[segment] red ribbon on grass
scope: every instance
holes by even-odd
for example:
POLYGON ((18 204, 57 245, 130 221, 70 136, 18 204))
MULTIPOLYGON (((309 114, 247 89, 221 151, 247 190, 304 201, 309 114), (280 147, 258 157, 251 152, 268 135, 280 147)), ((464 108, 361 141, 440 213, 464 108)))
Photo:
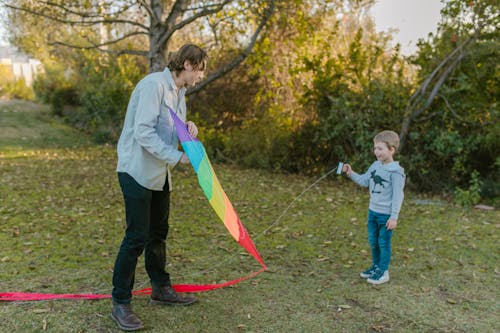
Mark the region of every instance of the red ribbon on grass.
MULTIPOLYGON (((198 178, 199 184, 213 209, 222 221, 232 236, 262 267, 260 270, 243 277, 222 283, 218 284, 206 284, 202 285, 192 284, 186 284, 174 285, 173 288, 179 292, 198 292, 211 290, 221 288, 232 285, 256 276, 266 270, 267 268, 262 259, 248 233, 244 227, 226 194, 223 189, 207 156, 205 149, 200 141, 189 134, 185 123, 170 108, 170 114, 175 124, 177 134, 185 152, 189 159, 198 178)), ((50 294, 19 292, 11 292, 7 293, 0 293, 0 301, 36 301, 56 299, 100 299, 111 298, 111 294, 50 294)), ((147 295, 151 294, 151 288, 147 288, 133 291, 133 295, 147 295)))
MULTIPOLYGON (((20 292, 7 292, 5 293, 0 293, 0 301, 40 301, 60 299, 75 299, 94 300, 107 299, 111 298, 111 294, 58 294, 42 293, 20 292)), ((202 292, 221 288, 236 284, 240 282, 254 277, 266 270, 264 266, 260 270, 243 277, 229 281, 217 284, 180 284, 171 286, 178 292, 202 292)), ((138 296, 146 296, 151 294, 151 288, 145 288, 139 290, 133 291, 132 294, 138 296)))

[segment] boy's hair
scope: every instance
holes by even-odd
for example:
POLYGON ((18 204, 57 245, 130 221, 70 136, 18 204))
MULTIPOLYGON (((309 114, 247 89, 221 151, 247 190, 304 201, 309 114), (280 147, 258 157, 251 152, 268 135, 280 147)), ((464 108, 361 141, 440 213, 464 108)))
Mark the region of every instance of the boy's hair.
POLYGON ((205 70, 206 64, 208 58, 208 54, 202 49, 196 45, 192 44, 185 44, 176 52, 170 55, 169 56, 169 61, 167 66, 171 71, 175 71, 177 75, 178 74, 185 69, 184 64, 186 60, 192 65, 194 70, 205 70))
POLYGON ((375 142, 383 142, 387 145, 389 149, 394 148, 396 152, 397 151, 399 147, 400 141, 398 134, 396 132, 388 130, 384 130, 376 135, 373 140, 375 142))

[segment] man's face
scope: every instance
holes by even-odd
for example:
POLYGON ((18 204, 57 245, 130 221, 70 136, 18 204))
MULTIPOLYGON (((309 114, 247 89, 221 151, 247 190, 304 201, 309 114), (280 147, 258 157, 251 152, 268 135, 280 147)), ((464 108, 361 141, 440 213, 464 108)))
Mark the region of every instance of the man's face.
MULTIPOLYGON (((195 69, 188 61, 186 61, 185 66, 185 82, 186 86, 193 86, 200 81, 204 76, 204 70, 195 69)), ((203 66, 199 66, 203 68, 205 67, 203 66)))

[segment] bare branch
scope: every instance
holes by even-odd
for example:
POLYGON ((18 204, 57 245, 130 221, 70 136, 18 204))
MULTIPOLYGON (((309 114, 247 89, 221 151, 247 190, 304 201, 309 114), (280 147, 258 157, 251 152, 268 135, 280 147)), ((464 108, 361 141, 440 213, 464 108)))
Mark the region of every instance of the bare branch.
POLYGON ((221 3, 214 3, 198 6, 194 6, 187 8, 186 7, 186 11, 196 11, 202 9, 210 8, 213 7, 224 6, 228 3, 230 2, 234 2, 234 0, 230 0, 228 1, 226 0, 221 3))
POLYGON ((256 42, 260 33, 267 23, 270 18, 274 12, 275 6, 274 0, 270 0, 270 6, 266 10, 264 15, 259 25, 252 36, 249 43, 245 49, 232 61, 219 69, 215 72, 211 74, 205 79, 195 86, 189 89, 186 93, 187 95, 195 93, 201 90, 207 85, 212 82, 221 77, 233 69, 241 63, 248 57, 256 42))
MULTIPOLYGON (((102 51, 105 49, 101 49, 101 47, 110 45, 115 44, 130 37, 138 35, 145 35, 146 33, 139 31, 135 31, 137 32, 132 32, 122 36, 119 38, 102 43, 97 44, 92 42, 88 38, 87 41, 92 45, 88 46, 84 46, 66 43, 67 42, 56 41, 47 43, 50 45, 59 45, 77 49, 96 49, 102 51)), ((143 52, 143 55, 147 55, 147 52, 143 52)))
POLYGON ((34 16, 43 17, 50 20, 60 23, 72 25, 85 26, 90 26, 100 24, 127 24, 139 27, 147 31, 148 31, 148 27, 136 22, 128 20, 120 19, 110 19, 90 20, 92 21, 84 20, 75 20, 65 19, 55 16, 50 15, 27 8, 14 6, 9 4, 5 4, 6 7, 15 10, 23 11, 34 16))
POLYGON ((218 4, 213 4, 205 6, 199 8, 203 8, 201 11, 176 24, 177 19, 186 11, 193 9, 187 8, 187 2, 183 0, 178 0, 175 4, 165 22, 167 28, 159 41, 160 45, 163 45, 166 41, 170 39, 174 32, 181 29, 185 26, 193 22, 201 17, 207 16, 221 11, 226 5, 234 0, 226 0, 218 4))
POLYGON ((119 50, 112 50, 101 48, 102 46, 106 46, 107 43, 99 44, 95 44, 91 46, 81 46, 67 43, 59 41, 57 41, 49 43, 49 45, 58 45, 70 48, 77 49, 94 49, 104 53, 112 54, 116 56, 119 56, 125 54, 135 55, 142 56, 146 57, 148 54, 148 52, 139 50, 123 49, 119 50))
POLYGON ((400 135, 400 151, 403 148, 410 126, 414 119, 424 112, 429 107, 436 96, 439 90, 449 75, 456 67, 458 65, 465 55, 465 50, 469 45, 471 43, 477 39, 479 35, 479 30, 473 35, 471 36, 461 44, 454 49, 450 54, 443 59, 411 97, 408 102, 405 112, 405 117, 403 120, 400 135), (426 97, 428 87, 432 84, 432 90, 426 97), (432 83, 436 78, 438 78, 436 82, 432 83))
MULTIPOLYGON (((48 1, 38 1, 43 5, 45 5, 58 8, 62 10, 63 12, 75 15, 82 17, 91 18, 96 18, 102 17, 102 14, 92 14, 88 12, 81 12, 73 10, 61 4, 48 1)), ((123 8, 115 12, 111 13, 107 13, 107 15, 114 16, 122 14, 131 8, 132 8, 136 5, 135 4, 131 4, 133 5, 123 7, 123 8)))
POLYGON ((139 4, 139 6, 140 6, 145 9, 150 17, 152 17, 153 16, 153 12, 151 8, 146 2, 145 0, 137 0, 139 4))
POLYGON ((195 14, 179 23, 174 26, 174 30, 180 30, 180 29, 201 17, 207 16, 221 11, 228 3, 232 2, 232 0, 226 0, 218 5, 218 6, 212 9, 208 8, 214 6, 208 6, 206 7, 201 11, 195 14))
POLYGON ((449 102, 445 97, 444 95, 440 94, 436 95, 441 98, 442 98, 445 103, 445 104, 450 112, 458 119, 463 121, 463 118, 456 113, 456 112, 451 106, 449 102))

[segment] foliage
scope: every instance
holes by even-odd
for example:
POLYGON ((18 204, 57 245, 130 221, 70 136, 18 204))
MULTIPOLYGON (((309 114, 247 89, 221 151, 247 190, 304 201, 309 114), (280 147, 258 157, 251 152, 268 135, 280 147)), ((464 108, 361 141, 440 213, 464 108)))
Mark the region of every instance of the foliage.
MULTIPOLYGON (((391 282, 374 288, 357 275, 371 263, 366 236, 367 191, 346 180, 333 178, 319 182, 288 209, 281 220, 276 220, 295 197, 317 179, 313 177, 266 172, 216 164, 215 168, 221 182, 269 268, 267 272, 231 287, 198 294, 199 303, 191 307, 158 307, 149 305, 147 297, 133 297, 133 307, 150 332, 196 332, 213 333, 264 332, 494 332, 498 326, 498 278, 492 263, 498 262, 498 231, 500 216, 499 210, 484 211, 456 206, 439 197, 424 197, 408 190, 392 244, 391 282)), ((0 292, 21 291, 52 293, 110 293, 113 264, 125 229, 123 200, 116 176, 116 152, 114 146, 89 144, 90 138, 55 120, 33 103, 0 102, 0 172, 2 179, 0 186, 0 242, 3 246, 0 258, 0 292)), ((198 185, 195 174, 189 169, 175 169, 174 173, 168 249, 168 268, 174 283, 213 283, 239 277, 256 270, 258 265, 240 249, 211 210, 198 185)), ((94 301, 2 302, 0 307, 1 327, 5 332, 118 332, 116 325, 109 317, 111 305, 109 300, 94 301)), ((136 288, 149 287, 149 280, 141 257, 135 276, 136 288)))
MULTIPOLYGON (((408 159, 409 172, 422 189, 440 191, 468 184, 473 174, 470 170, 477 170, 483 179, 489 180, 481 182, 498 188, 500 183, 500 170, 496 163, 497 155, 500 150, 500 141, 498 135, 498 126, 499 115, 497 99, 499 95, 499 77, 497 60, 500 44, 492 13, 498 13, 498 3, 494 1, 456 1, 447 1, 442 13, 443 17, 437 33, 419 44, 420 49, 413 61, 419 68, 419 80, 424 80, 429 73, 433 71, 438 62, 454 49, 460 42, 470 38, 475 38, 475 42, 465 51, 466 55, 457 68, 444 83, 432 105, 416 122, 411 133, 408 146, 404 152, 408 159), (444 171, 447 177, 441 176, 444 171)), ((498 191, 489 191, 489 195, 498 195, 498 191)))
POLYGON ((140 64, 135 57, 127 56, 116 58, 96 54, 92 52, 84 52, 82 68, 79 73, 80 77, 80 83, 78 90, 81 108, 72 114, 66 115, 69 121, 78 127, 93 133, 98 142, 110 142, 117 140, 125 114, 129 98, 135 85, 144 74, 145 70, 140 64))
POLYGON ((38 99, 41 101, 50 105, 52 113, 58 116, 63 116, 64 105, 78 105, 77 86, 77 77, 78 73, 67 68, 65 64, 52 61, 49 61, 44 64, 44 72, 38 75, 37 76, 33 84, 33 88, 38 99))
POLYGON ((371 153, 373 136, 378 132, 385 129, 397 129, 410 86, 405 77, 405 67, 396 50, 388 57, 385 41, 379 39, 364 41, 370 33, 360 27, 345 53, 330 55, 327 47, 320 53, 312 57, 303 59, 302 71, 309 71, 313 74, 311 87, 305 87, 302 101, 303 105, 311 110, 312 117, 307 128, 310 132, 305 135, 311 140, 316 149, 309 158, 324 166, 333 165, 338 161, 348 161, 363 168, 373 159, 371 153))
POLYGON ((472 173, 469 187, 466 189, 456 188, 455 193, 455 199, 461 206, 469 207, 473 205, 478 204, 481 198, 481 193, 482 182, 479 177, 479 174, 475 169, 472 173))
POLYGON ((93 134, 99 142, 117 141, 119 130, 123 120, 129 97, 133 88, 145 72, 144 65, 137 61, 136 57, 126 56, 115 58, 89 51, 83 51, 78 53, 73 53, 71 58, 67 58, 65 64, 48 60, 44 62, 45 72, 37 77, 34 84, 34 88, 38 98, 43 102, 50 104, 53 113, 64 118, 75 127, 93 134))
MULTIPOLYGON (((240 66, 188 97, 189 117, 197 123, 209 154, 221 161, 232 161, 250 167, 314 174, 333 168, 340 161, 350 162, 357 170, 362 170, 374 159, 371 153, 373 135, 383 129, 402 130, 409 98, 444 59, 463 42, 471 39, 460 62, 441 87, 432 103, 413 121, 404 146, 398 156, 408 175, 408 186, 424 191, 453 193, 456 188, 468 188, 473 170, 477 170, 482 186, 481 195, 494 198, 500 196, 500 135, 498 107, 498 33, 495 24, 498 18, 497 1, 446 0, 438 32, 419 43, 419 52, 411 58, 401 57, 398 46, 391 47, 391 33, 378 33, 368 13, 373 1, 295 0, 275 2, 276 10, 250 53, 245 46, 265 10, 267 1, 231 3, 221 11, 186 26, 169 39, 164 51, 175 49, 187 39, 204 46, 210 53, 207 75, 223 69, 241 54, 248 55, 240 66), (238 6, 246 6, 244 11, 237 11, 238 6)), ((110 24, 103 30, 77 25, 68 29, 17 10, 10 13, 13 41, 23 49, 40 56, 46 66, 46 74, 37 80, 35 91, 42 100, 52 104, 54 112, 67 118, 74 125, 92 133, 100 141, 113 141, 117 138, 131 89, 151 65, 132 56, 114 58, 103 55, 107 52, 119 52, 123 49, 138 50, 147 45, 145 36, 131 36, 130 42, 120 41, 116 47, 107 45, 101 54, 50 45, 36 31, 46 31, 61 40, 83 46, 102 37, 117 37, 129 31, 120 24, 110 24)), ((51 4, 49 14, 59 9, 51 4)), ((92 13, 99 8, 83 7, 92 13)), ((164 2, 166 9, 175 2, 164 2)), ((148 4, 140 2, 140 11, 148 4)), ((120 4, 139 4, 133 1, 120 4)), ((71 0, 66 6, 77 4, 71 0)))
POLYGON ((256 117, 246 121, 231 133, 231 139, 227 146, 227 153, 232 157, 239 161, 240 164, 247 167, 268 169, 273 170, 282 170, 287 164, 289 158, 287 141, 291 138, 286 125, 280 124, 279 112, 275 110, 269 110, 261 113, 256 117))
POLYGON ((15 79, 11 69, 8 66, 0 64, 0 97, 18 99, 33 100, 35 96, 32 88, 28 86, 23 78, 19 79, 15 79))

